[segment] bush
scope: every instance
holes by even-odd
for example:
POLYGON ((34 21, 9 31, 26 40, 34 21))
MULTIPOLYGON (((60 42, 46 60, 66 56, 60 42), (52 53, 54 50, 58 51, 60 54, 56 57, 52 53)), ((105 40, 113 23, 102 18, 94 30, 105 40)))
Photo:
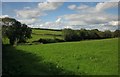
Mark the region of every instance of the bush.
POLYGON ((58 42, 65 42, 65 40, 61 39, 54 39, 58 42))
POLYGON ((44 44, 49 43, 56 43, 57 41, 53 39, 40 39, 37 41, 44 44))
POLYGON ((64 42, 66 42, 64 40, 60 39, 42 39, 40 38, 39 40, 35 41, 32 42, 34 43, 38 43, 36 42, 44 44, 51 43, 64 42))

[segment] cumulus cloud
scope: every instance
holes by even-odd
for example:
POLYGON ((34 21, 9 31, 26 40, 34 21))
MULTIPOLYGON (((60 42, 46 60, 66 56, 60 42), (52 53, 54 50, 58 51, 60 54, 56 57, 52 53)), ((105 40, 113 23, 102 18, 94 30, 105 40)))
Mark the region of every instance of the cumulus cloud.
POLYGON ((24 9, 20 10, 16 10, 17 17, 18 17, 22 18, 20 17, 25 18, 38 18, 36 17, 47 15, 45 12, 45 11, 49 11, 54 10, 61 6, 63 4, 60 2, 55 3, 57 2, 44 2, 42 3, 38 3, 38 6, 35 8, 31 8, 25 7, 24 9))
POLYGON ((105 2, 103 3, 99 3, 96 5, 96 9, 97 11, 101 11, 111 8, 118 7, 118 2, 105 2))
POLYGON ((32 9, 28 10, 25 9, 23 10, 16 11, 17 15, 17 17, 28 18, 36 18, 40 16, 45 15, 43 13, 36 9, 37 10, 30 10, 32 9))
POLYGON ((79 10, 77 11, 81 10, 79 11, 83 10, 86 10, 94 8, 87 5, 82 4, 82 5, 79 6, 73 5, 68 6, 69 9, 74 10, 79 10))
POLYGON ((69 24, 74 25, 72 24, 79 25, 85 25, 100 24, 104 24, 109 22, 111 25, 115 25, 115 22, 113 24, 113 21, 116 21, 118 20, 118 16, 117 15, 113 15, 108 13, 105 13, 105 10, 116 7, 118 7, 118 2, 105 2, 101 3, 97 3, 96 6, 92 7, 94 6, 90 6, 82 4, 80 6, 74 5, 72 5, 68 6, 69 9, 78 11, 78 14, 70 14, 61 16, 66 20, 69 21, 69 24))
POLYGON ((46 2, 42 3, 39 3, 38 5, 38 9, 42 10, 43 11, 55 10, 56 9, 64 3, 61 2, 46 2))
POLYGON ((62 18, 58 18, 56 21, 52 22, 46 22, 42 24, 41 23, 39 27, 42 28, 57 29, 62 29, 67 28, 65 27, 69 25, 68 24, 62 21, 62 18))
POLYGON ((45 16, 46 14, 47 16, 46 11, 51 11, 55 10, 61 6, 62 6, 63 3, 59 2, 46 2, 42 3, 38 3, 38 4, 35 9, 28 7, 27 7, 21 10, 17 11, 16 10, 17 17, 22 18, 24 19, 22 21, 22 19, 18 21, 21 21, 22 23, 26 23, 32 27, 42 28, 59 29, 67 28, 78 29, 84 28, 87 29, 95 29, 104 30, 108 29, 113 30, 117 28, 118 20, 118 16, 110 14, 105 12, 105 10, 116 7, 118 7, 118 3, 116 2, 109 2, 97 3, 97 5, 95 6, 91 6, 82 4, 79 6, 73 4, 73 5, 68 6, 69 9, 77 11, 77 13, 73 14, 68 14, 60 16, 58 16, 58 19, 53 22, 48 22, 50 21, 42 23, 41 22, 41 21, 38 22, 39 19, 40 21, 40 16, 45 16), (115 25, 113 26, 107 26, 109 25, 115 25), (35 23, 34 24, 34 25, 31 24, 35 23), (64 20, 66 21, 63 21, 64 20))
POLYGON ((108 25, 119 26, 120 21, 110 21, 112 22, 108 22, 108 25))
POLYGON ((60 2, 55 3, 57 2, 44 2, 42 3, 38 3, 37 7, 33 9, 34 8, 26 7, 24 9, 20 10, 16 10, 16 14, 20 22, 21 21, 23 23, 27 24, 28 25, 37 23, 38 19, 39 20, 41 19, 38 17, 48 15, 44 12, 46 11, 50 11, 55 10, 63 4, 60 2))
POLYGON ((21 10, 15 10, 16 14, 16 15, 20 22, 21 21, 23 23, 25 23, 29 25, 30 24, 37 23, 38 19, 39 20, 41 19, 38 17, 42 16, 46 16, 47 14, 46 15, 45 11, 50 11, 55 10, 63 4, 62 2, 56 2, 58 3, 54 2, 45 2, 41 3, 37 3, 39 4, 35 7, 37 8, 34 8, 26 7, 21 10))
POLYGON ((110 21, 114 20, 118 21, 117 20, 118 17, 110 14, 102 13, 92 13, 90 14, 72 14, 61 16, 62 17, 70 23, 68 24, 75 25, 86 25, 97 24, 106 23, 110 21))
POLYGON ((92 13, 91 12, 97 13, 98 12, 102 12, 107 9, 111 8, 118 7, 118 2, 104 2, 102 3, 96 3, 98 4, 94 7, 93 7, 86 5, 83 4, 79 6, 73 5, 68 6, 69 9, 74 10, 86 12, 92 13))
POLYGON ((77 6, 75 5, 71 5, 67 7, 72 10, 76 9, 77 6))
POLYGON ((102 3, 97 3, 96 6, 90 6, 82 4, 79 6, 78 6, 74 4, 68 6, 69 9, 77 11, 79 13, 72 14, 68 14, 60 16, 58 17, 60 17, 66 21, 67 21, 67 24, 64 25, 64 28, 81 29, 81 28, 90 29, 94 29, 105 30, 109 29, 110 30, 114 30, 118 28, 117 25, 118 27, 118 21, 119 23, 118 18, 118 16, 116 15, 110 14, 105 12, 105 10, 116 7, 118 7, 118 3, 116 2, 104 2, 102 3))
POLYGON ((29 24, 34 24, 37 20, 38 22, 38 20, 34 18, 32 19, 25 19, 17 20, 24 24, 31 25, 29 24))

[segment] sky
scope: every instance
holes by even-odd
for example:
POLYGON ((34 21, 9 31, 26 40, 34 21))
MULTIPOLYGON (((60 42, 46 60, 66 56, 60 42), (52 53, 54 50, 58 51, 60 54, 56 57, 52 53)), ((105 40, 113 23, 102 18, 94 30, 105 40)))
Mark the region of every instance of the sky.
POLYGON ((118 2, 3 2, 2 5, 2 14, 0 17, 4 18, 5 17, 11 17, 16 19, 22 23, 24 23, 28 25, 29 27, 38 28, 59 29, 69 28, 74 29, 79 29, 83 28, 88 29, 98 29, 102 31, 106 30, 110 30, 113 31, 117 29, 118 29, 118 2))

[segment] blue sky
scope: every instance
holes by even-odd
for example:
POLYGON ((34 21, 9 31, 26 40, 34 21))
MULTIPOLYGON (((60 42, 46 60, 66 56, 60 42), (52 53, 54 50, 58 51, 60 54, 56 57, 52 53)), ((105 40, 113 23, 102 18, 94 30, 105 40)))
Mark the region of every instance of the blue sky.
POLYGON ((60 2, 42 3, 36 2, 3 2, 2 5, 2 14, 3 16, 7 16, 12 17, 20 21, 21 22, 26 24, 30 26, 31 27, 47 28, 58 29, 66 28, 79 29, 83 27, 83 28, 92 29, 96 28, 102 30, 111 29, 109 30, 117 29, 117 25, 118 21, 117 22, 118 12, 118 3, 116 2, 109 2, 111 3, 105 2, 101 3, 95 2, 60 2), (77 27, 73 25, 78 25, 77 27), (109 25, 111 26, 108 26, 109 25))

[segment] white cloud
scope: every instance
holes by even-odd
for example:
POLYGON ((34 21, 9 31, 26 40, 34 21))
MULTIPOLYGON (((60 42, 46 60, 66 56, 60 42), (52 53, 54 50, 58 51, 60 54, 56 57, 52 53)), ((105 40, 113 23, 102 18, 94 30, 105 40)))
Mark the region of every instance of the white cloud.
POLYGON ((87 5, 83 5, 83 4, 79 6, 73 5, 68 6, 69 9, 74 10, 85 10, 89 8, 90 10, 91 7, 87 5))
POLYGON ((16 11, 17 17, 22 18, 20 17, 25 18, 36 18, 40 16, 45 15, 43 13, 36 9, 34 10, 30 10, 32 9, 28 10, 25 9, 23 10, 16 11))
MULTIPOLYGON (((29 27, 33 27, 33 28, 47 28, 47 29, 64 29, 64 28, 71 28, 71 29, 74 29, 77 30, 83 28, 88 30, 91 30, 91 29, 97 29, 102 31, 104 31, 104 30, 111 30, 111 31, 114 31, 115 30, 118 29, 118 26, 110 26, 113 25, 113 23, 116 23, 117 21, 114 21, 111 23, 111 22, 110 23, 104 23, 104 24, 94 24, 94 25, 75 25, 75 23, 79 23, 79 21, 71 21, 67 23, 63 22, 63 19, 62 18, 58 18, 56 21, 53 22, 45 22, 45 23, 42 23, 41 24, 40 23, 35 25, 28 25, 29 27), (73 23, 74 25, 71 25, 71 23, 73 23), (69 25, 68 23, 70 23, 69 25), (70 23, 70 22, 72 22, 70 23), (108 25, 108 24, 110 24, 108 25), (57 21, 57 22, 56 22, 57 21)), ((115 25, 115 24, 114 25, 115 25)))
POLYGON ((19 20, 17 20, 24 24, 31 25, 29 24, 33 24, 38 21, 38 20, 34 18, 32 19, 25 19, 21 20, 23 19, 19 20))
POLYGON ((63 19, 59 18, 56 20, 56 23, 62 22, 60 21, 63 19))
POLYGON ((26 7, 21 10, 15 10, 18 20, 21 21, 21 22, 29 25, 29 24, 33 24, 38 23, 37 21, 39 20, 40 22, 40 16, 44 16, 48 15, 44 12, 46 11, 50 11, 55 10, 60 7, 63 3, 61 2, 44 2, 42 3, 37 3, 39 4, 35 7, 37 8, 34 8, 26 7))
POLYGON ((0 15, 0 19, 1 18, 9 17, 9 15, 0 15))
POLYGON ((112 14, 100 13, 92 13, 88 14, 72 14, 61 16, 63 18, 69 22, 69 24, 74 25, 86 25, 99 24, 107 23, 107 22, 115 20, 116 21, 117 20, 117 16, 111 15, 112 14))
POLYGON ((82 5, 76 8, 77 9, 82 10, 87 9, 90 7, 87 5, 82 5))
POLYGON ((77 6, 75 5, 71 5, 67 7, 72 10, 76 9, 77 6))
POLYGON ((99 3, 96 5, 96 9, 97 11, 101 11, 111 8, 118 7, 118 2, 105 2, 103 3, 99 3))
POLYGON ((116 23, 115 22, 113 23, 112 21, 117 21, 118 20, 118 16, 117 15, 113 15, 108 13, 105 13, 105 10, 116 7, 118 7, 118 2, 104 2, 102 3, 97 3, 96 6, 92 7, 94 6, 90 6, 82 4, 79 6, 73 4, 73 5, 68 6, 69 9, 78 11, 78 14, 71 14, 60 16, 62 17, 70 23, 68 24, 75 25, 73 24, 78 25, 87 25, 100 24, 104 24, 109 22, 111 25, 115 25, 116 23))
POLYGON ((120 21, 110 21, 112 22, 108 22, 108 25, 119 26, 118 23, 119 25, 120 21))
POLYGON ((55 10, 63 4, 64 3, 59 2, 55 3, 57 2, 44 2, 42 3, 38 3, 37 7, 35 8, 25 7, 24 9, 20 10, 15 10, 18 18, 38 18, 40 16, 48 15, 44 12, 47 11, 55 10))
POLYGON ((113 30, 117 29, 118 23, 118 16, 116 15, 110 14, 105 12, 105 10, 116 7, 118 7, 118 3, 116 2, 105 2, 103 3, 97 3, 97 5, 93 7, 94 6, 90 6, 82 4, 83 5, 78 6, 73 4, 67 7, 70 8, 68 9, 74 10, 78 12, 77 14, 68 14, 60 16, 58 16, 62 18, 70 25, 65 27, 67 28, 78 29, 82 28, 89 29, 95 29, 104 30, 102 31, 107 30, 113 30))
POLYGON ((98 4, 94 7, 93 7, 86 5, 83 4, 79 6, 73 5, 68 6, 68 8, 72 10, 76 10, 82 12, 80 11, 84 12, 93 13, 102 12, 107 9, 111 8, 118 7, 118 2, 105 2, 101 3, 96 3, 98 4))
POLYGON ((55 29, 63 29, 67 26, 69 26, 64 22, 62 22, 62 18, 58 18, 56 21, 52 22, 46 22, 39 25, 40 28, 44 28, 55 29))
POLYGON ((60 2, 43 2, 45 3, 40 3, 38 4, 38 8, 43 11, 55 10, 56 9, 64 3, 60 2))
POLYGON ((97 5, 93 7, 94 6, 83 5, 83 4, 79 6, 73 4, 73 5, 68 6, 69 9, 78 11, 78 13, 76 14, 68 14, 60 16, 59 17, 56 21, 52 22, 44 22, 44 23, 40 21, 38 23, 38 20, 41 20, 37 18, 41 16, 48 15, 44 12, 48 11, 52 11, 55 10, 60 7, 63 3, 59 2, 45 2, 43 3, 38 3, 37 7, 35 9, 27 7, 22 10, 16 11, 17 14, 19 18, 24 18, 24 20, 19 20, 23 23, 26 23, 31 27, 43 28, 58 29, 68 28, 77 29, 83 28, 88 29, 95 29, 104 30, 108 29, 112 30, 117 28, 117 26, 116 27, 118 18, 116 15, 109 14, 104 12, 106 11, 105 10, 110 8, 117 7, 117 3, 113 2, 115 3, 105 3, 107 2, 101 3, 97 3, 97 5), (111 25, 115 26, 111 26, 107 26, 108 24, 111 25), (34 22, 34 26, 33 24, 34 22), (64 20, 66 21, 63 21, 64 20))

